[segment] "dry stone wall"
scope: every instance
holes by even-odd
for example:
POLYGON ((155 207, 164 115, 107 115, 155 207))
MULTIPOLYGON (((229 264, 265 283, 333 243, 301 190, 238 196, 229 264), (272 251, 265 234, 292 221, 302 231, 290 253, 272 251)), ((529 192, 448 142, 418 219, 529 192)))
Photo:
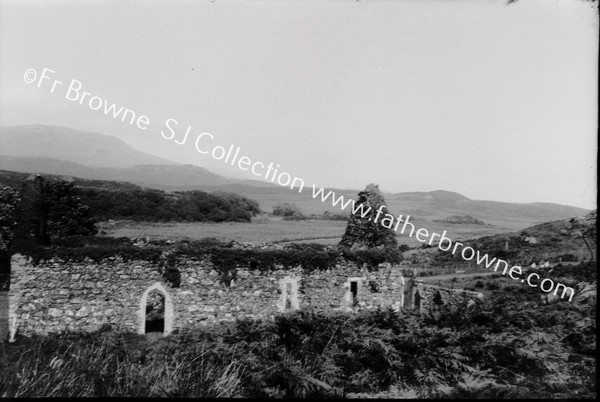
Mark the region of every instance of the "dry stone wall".
POLYGON ((237 278, 225 285, 209 260, 196 261, 190 260, 178 265, 181 276, 181 285, 174 289, 164 282, 158 265, 144 261, 124 262, 117 257, 102 263, 47 262, 34 266, 17 254, 12 261, 12 273, 9 297, 9 326, 15 322, 19 334, 45 333, 66 331, 94 331, 106 324, 118 329, 145 333, 146 302, 151 291, 160 292, 165 298, 164 321, 164 333, 168 334, 174 330, 242 319, 270 318, 287 311, 299 309, 355 311, 389 306, 399 311, 402 307, 414 307, 414 291, 419 288, 425 296, 420 308, 427 305, 429 299, 423 286, 402 277, 401 271, 390 266, 370 272, 355 265, 338 265, 335 269, 305 273, 300 269, 278 269, 266 273, 256 270, 238 269, 237 278))

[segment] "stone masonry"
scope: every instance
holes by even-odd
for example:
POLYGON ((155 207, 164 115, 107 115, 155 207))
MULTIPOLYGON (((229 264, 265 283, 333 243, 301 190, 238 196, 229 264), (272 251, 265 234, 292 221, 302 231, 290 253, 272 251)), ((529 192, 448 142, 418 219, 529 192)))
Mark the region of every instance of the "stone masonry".
POLYGON ((119 257, 101 263, 47 262, 34 266, 18 254, 11 259, 13 269, 9 294, 9 326, 23 335, 68 331, 95 331, 107 323, 116 329, 145 333, 146 301, 150 292, 157 291, 165 297, 164 334, 180 329, 242 319, 272 318, 277 314, 300 309, 313 309, 317 311, 353 311, 390 307, 399 311, 404 307, 426 309, 428 301, 426 286, 402 276, 401 271, 388 265, 372 272, 354 265, 338 265, 335 269, 305 273, 300 268, 288 270, 280 269, 265 273, 239 268, 236 280, 228 284, 220 283, 218 274, 208 260, 196 261, 190 260, 178 266, 182 278, 180 287, 172 288, 163 281, 157 265, 143 261, 122 262, 119 257), (422 294, 420 306, 414 302, 414 293, 418 290, 422 294))

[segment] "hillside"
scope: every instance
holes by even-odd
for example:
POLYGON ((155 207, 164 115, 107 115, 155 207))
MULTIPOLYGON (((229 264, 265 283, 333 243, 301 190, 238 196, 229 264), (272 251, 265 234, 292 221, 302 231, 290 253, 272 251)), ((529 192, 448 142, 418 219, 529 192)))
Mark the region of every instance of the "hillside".
POLYGON ((0 169, 4 170, 31 173, 40 173, 64 176, 70 176, 96 180, 121 181, 133 183, 142 186, 166 190, 197 189, 202 186, 211 185, 220 185, 239 182, 236 180, 228 179, 213 173, 202 167, 190 165, 178 165, 148 164, 123 167, 92 167, 69 161, 65 161, 43 157, 15 157, 0 155, 0 169))
MULTIPOLYGON (((199 166, 179 164, 138 151, 117 138, 97 133, 84 132, 68 128, 36 125, 32 126, 0 127, 0 170, 66 176, 98 181, 102 180, 131 183, 135 185, 167 191, 184 191, 199 190, 208 192, 221 191, 233 192, 258 201, 263 211, 272 211, 273 205, 284 202, 296 204, 307 215, 319 215, 327 211, 334 213, 350 213, 330 204, 312 197, 311 183, 307 183, 302 193, 259 180, 230 179, 199 166)), ((499 229, 519 230, 539 223, 582 215, 589 212, 583 208, 547 203, 511 203, 492 201, 473 200, 455 192, 440 190, 425 192, 406 192, 390 194, 381 188, 390 212, 395 215, 409 215, 414 219, 428 224, 443 220, 450 216, 469 216, 499 229)), ((327 189, 335 192, 337 198, 342 195, 347 199, 356 199, 358 190, 327 189)))
MULTIPOLYGON (((529 227, 515 232, 509 232, 465 240, 461 240, 464 244, 490 256, 506 260, 523 267, 529 267, 532 263, 540 264, 547 261, 551 264, 580 262, 591 260, 591 254, 581 236, 582 229, 585 225, 581 222, 594 226, 590 223, 595 221, 595 211, 585 215, 568 219, 556 220, 529 227)), ((459 255, 441 251, 437 247, 425 250, 416 250, 411 254, 412 260, 425 269, 430 270, 443 270, 449 267, 465 269, 475 269, 479 271, 486 271, 485 267, 479 266, 473 261, 466 261, 459 255)), ((594 236, 588 234, 585 239, 593 251, 597 248, 594 236)))
POLYGON ((126 167, 145 164, 158 164, 174 165, 178 163, 152 155, 141 152, 133 148, 118 138, 108 135, 92 132, 86 132, 64 127, 37 125, 26 125, 11 127, 0 127, 0 155, 16 157, 40 157, 66 161, 77 163, 92 167, 126 167))

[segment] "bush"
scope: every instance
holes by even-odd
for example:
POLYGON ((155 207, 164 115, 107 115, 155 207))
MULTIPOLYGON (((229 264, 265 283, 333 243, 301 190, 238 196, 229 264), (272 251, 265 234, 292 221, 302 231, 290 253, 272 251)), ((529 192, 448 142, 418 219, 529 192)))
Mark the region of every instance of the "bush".
POLYGON ((163 191, 150 189, 120 190, 111 190, 92 188, 84 188, 82 192, 82 202, 92 208, 97 219, 103 220, 114 219, 122 219, 152 221, 230 222, 249 222, 253 216, 257 215, 260 211, 258 202, 234 193, 224 192, 207 193, 200 191, 192 191, 167 193, 163 191))
POLYGON ((302 213, 299 207, 294 204, 285 202, 283 203, 278 203, 273 206, 273 215, 277 216, 281 216, 285 219, 292 220, 297 220, 306 219, 302 213))

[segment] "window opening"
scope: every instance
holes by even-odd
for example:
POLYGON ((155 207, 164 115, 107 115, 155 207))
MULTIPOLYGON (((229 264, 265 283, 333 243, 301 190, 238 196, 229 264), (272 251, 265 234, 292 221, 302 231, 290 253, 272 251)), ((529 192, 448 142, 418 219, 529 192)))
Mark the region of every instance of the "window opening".
POLYGON ((288 310, 292 308, 292 303, 291 299, 292 295, 292 285, 291 283, 287 283, 286 286, 287 289, 285 303, 285 310, 288 310))
POLYGON ((357 298, 358 290, 358 283, 355 281, 351 281, 350 284, 350 290, 352 295, 352 299, 353 305, 357 305, 358 301, 358 296, 357 298))

